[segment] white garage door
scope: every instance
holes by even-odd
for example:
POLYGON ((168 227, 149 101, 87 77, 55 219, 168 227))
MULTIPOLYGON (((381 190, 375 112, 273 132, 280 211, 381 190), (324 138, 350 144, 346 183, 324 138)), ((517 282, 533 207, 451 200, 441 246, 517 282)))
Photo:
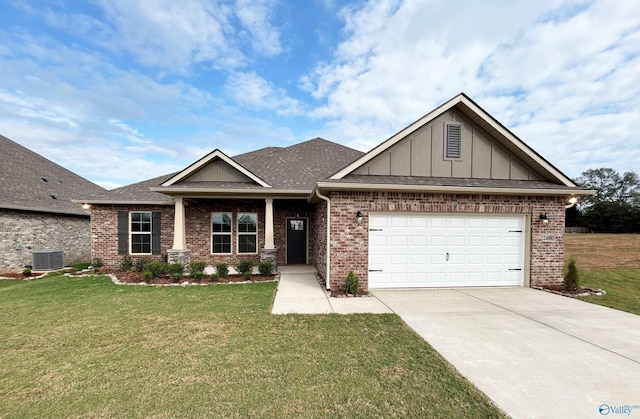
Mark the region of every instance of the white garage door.
POLYGON ((369 220, 369 288, 445 287, 520 286, 524 284, 524 234, 525 216, 495 215, 432 215, 399 213, 395 214, 371 214, 369 220))

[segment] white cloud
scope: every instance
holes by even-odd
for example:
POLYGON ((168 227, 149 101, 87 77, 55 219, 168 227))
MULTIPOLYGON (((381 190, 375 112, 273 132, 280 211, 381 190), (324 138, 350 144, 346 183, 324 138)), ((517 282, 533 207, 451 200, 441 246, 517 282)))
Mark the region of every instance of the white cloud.
POLYGON ((273 8, 274 1, 270 0, 236 0, 235 13, 244 29, 245 33, 249 33, 249 40, 255 52, 266 57, 272 57, 280 54, 283 50, 280 40, 280 34, 270 23, 271 11, 273 8))
POLYGON ((239 105, 253 109, 262 110, 272 110, 281 115, 293 115, 302 113, 302 107, 301 103, 287 95, 284 89, 278 88, 254 72, 234 72, 229 75, 225 84, 225 92, 230 97, 239 105))
POLYGON ((616 150, 628 150, 631 143, 638 149, 636 118, 629 118, 628 111, 640 109, 640 85, 636 82, 640 63, 640 4, 636 2, 578 1, 540 1, 523 3, 496 1, 491 3, 467 1, 453 3, 445 1, 379 0, 344 8, 341 15, 345 23, 345 38, 329 61, 323 62, 301 79, 300 86, 321 103, 309 115, 327 121, 325 127, 329 135, 362 149, 373 146, 461 91, 465 91, 483 107, 533 147, 572 175, 597 162, 593 150, 598 141, 605 137, 611 154, 619 156, 618 165, 622 171, 639 166, 637 153, 616 153, 616 150), (617 136, 609 136, 609 127, 603 124, 615 124, 621 127, 617 136))

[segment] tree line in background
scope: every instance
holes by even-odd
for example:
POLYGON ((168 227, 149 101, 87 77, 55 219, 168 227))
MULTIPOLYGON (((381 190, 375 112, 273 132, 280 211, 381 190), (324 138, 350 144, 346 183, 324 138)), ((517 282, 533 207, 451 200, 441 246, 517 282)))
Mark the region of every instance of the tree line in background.
POLYGON ((582 197, 577 205, 567 210, 566 217, 566 227, 588 227, 594 232, 619 233, 633 233, 640 232, 640 180, 636 172, 626 172, 622 175, 612 168, 600 168, 585 170, 578 179, 574 179, 575 183, 582 187, 596 191, 595 195, 582 197))

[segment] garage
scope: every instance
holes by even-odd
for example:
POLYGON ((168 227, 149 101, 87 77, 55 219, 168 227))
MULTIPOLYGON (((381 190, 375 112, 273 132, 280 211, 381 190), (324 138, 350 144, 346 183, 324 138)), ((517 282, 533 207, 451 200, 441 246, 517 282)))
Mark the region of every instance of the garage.
POLYGON ((437 287, 523 286, 525 275, 525 215, 475 215, 384 213, 371 213, 369 219, 369 289, 437 287))

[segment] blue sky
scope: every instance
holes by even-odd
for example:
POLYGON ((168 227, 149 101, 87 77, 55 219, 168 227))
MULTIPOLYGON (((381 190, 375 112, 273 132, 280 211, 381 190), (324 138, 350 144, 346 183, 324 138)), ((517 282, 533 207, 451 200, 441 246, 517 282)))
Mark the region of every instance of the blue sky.
POLYGON ((217 1, 179 0, 7 1, 0 4, 0 133, 100 185, 111 188, 182 169, 217 147, 230 155, 268 146, 286 146, 318 136, 365 151, 462 91, 569 176, 575 177, 588 168, 604 167, 640 172, 640 2, 538 0, 534 2, 427 0, 422 1, 256 0, 217 1))

